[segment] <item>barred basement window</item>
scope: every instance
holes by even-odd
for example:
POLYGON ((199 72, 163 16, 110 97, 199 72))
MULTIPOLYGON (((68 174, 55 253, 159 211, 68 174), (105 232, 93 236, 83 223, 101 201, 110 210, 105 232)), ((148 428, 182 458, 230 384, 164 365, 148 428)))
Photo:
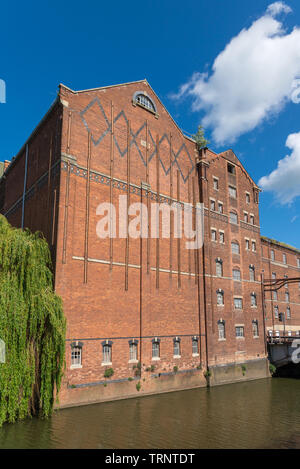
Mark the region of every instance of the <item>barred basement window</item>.
POLYGON ((112 346, 110 344, 106 344, 104 345, 103 346, 103 357, 102 362, 108 364, 110 364, 112 361, 112 346))
POLYGON ((180 350, 180 339, 176 338, 174 340, 173 353, 174 357, 179 357, 181 355, 180 350))
POLYGON ((259 335, 258 326, 258 322, 259 321, 256 320, 252 321, 252 327, 253 333, 253 337, 258 337, 259 335))
POLYGON ((73 346, 71 352, 71 367, 77 368, 75 367, 81 367, 82 363, 82 347, 77 346, 73 346))
POLYGON ((218 322, 218 327, 219 341, 220 339, 222 340, 226 338, 225 331, 225 321, 221 320, 219 321, 218 322))

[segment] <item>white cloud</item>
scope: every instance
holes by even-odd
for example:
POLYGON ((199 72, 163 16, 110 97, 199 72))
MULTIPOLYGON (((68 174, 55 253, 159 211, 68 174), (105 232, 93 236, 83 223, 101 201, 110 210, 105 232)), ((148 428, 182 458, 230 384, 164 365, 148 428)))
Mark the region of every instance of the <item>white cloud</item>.
POLYGON ((265 14, 255 21, 248 29, 244 29, 228 43, 224 50, 217 56, 213 64, 211 73, 195 73, 188 82, 181 86, 176 98, 191 96, 193 100, 192 107, 194 111, 203 110, 206 112, 201 124, 206 128, 211 128, 214 141, 218 144, 234 142, 238 136, 255 128, 270 116, 278 113, 293 96, 298 96, 295 87, 300 76, 300 28, 296 27, 289 33, 284 31, 283 24, 274 17, 278 14, 291 12, 291 8, 282 2, 275 2, 269 6, 265 14))
POLYGON ((267 11, 267 13, 271 14, 271 16, 274 16, 282 12, 286 13, 290 13, 292 10, 289 6, 284 3, 280 1, 277 1, 268 6, 267 11))
POLYGON ((290 155, 286 156, 277 163, 277 168, 268 175, 261 178, 258 183, 264 191, 270 191, 274 193, 278 201, 282 204, 289 204, 298 196, 300 196, 300 132, 292 134, 287 137, 286 146, 292 150, 290 155))

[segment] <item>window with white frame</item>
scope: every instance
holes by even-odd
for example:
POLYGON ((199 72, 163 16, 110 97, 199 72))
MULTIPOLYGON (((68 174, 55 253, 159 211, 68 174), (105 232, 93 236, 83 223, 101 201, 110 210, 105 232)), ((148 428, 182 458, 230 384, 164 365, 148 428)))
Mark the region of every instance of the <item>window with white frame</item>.
POLYGON ((256 242, 254 241, 252 241, 252 251, 255 252, 256 252, 256 242))
POLYGON ((218 203, 218 212, 221 214, 223 214, 223 203, 219 202, 218 203))
POLYGON ((226 338, 225 331, 225 321, 223 320, 219 320, 218 323, 218 334, 219 340, 224 340, 226 338))
POLYGON ((217 293, 217 305, 224 305, 224 292, 222 290, 218 290, 217 293))
POLYGON ((102 359, 102 363, 107 364, 111 364, 112 360, 112 346, 110 343, 106 343, 102 345, 102 352, 103 356, 102 359))
POLYGON ((233 269, 233 280, 238 281, 242 280, 241 279, 241 273, 239 269, 233 269))
POLYGON ((159 359, 160 357, 160 344, 159 340, 155 339, 152 342, 152 359, 159 359))
POLYGON ((180 350, 180 339, 176 337, 173 342, 173 353, 174 357, 179 357, 181 355, 180 350))
POLYGON ((72 345, 71 352, 71 367, 74 368, 78 368, 82 366, 82 346, 80 345, 72 345))
POLYGON ((210 209, 211 211, 215 211, 215 200, 211 199, 210 202, 210 209))
POLYGON ((211 232, 211 240, 213 241, 217 241, 217 231, 214 229, 212 229, 211 232))
POLYGON ((235 187, 233 186, 229 186, 229 196, 233 198, 236 198, 237 196, 237 191, 235 187))
POLYGON ((255 293, 253 293, 255 292, 251 293, 250 297, 251 301, 251 305, 252 307, 256 307, 257 305, 257 298, 255 293))
POLYGON ((220 237, 220 243, 224 244, 225 242, 225 236, 224 232, 220 231, 219 233, 220 237))
POLYGON ((250 221, 250 224, 254 225, 254 215, 250 214, 250 219, 249 217, 250 221))
POLYGON ((137 361, 137 357, 138 347, 137 341, 133 341, 129 342, 129 360, 132 361, 137 361))
POLYGON ((198 349, 198 339, 197 337, 193 337, 192 340, 192 354, 195 356, 199 354, 198 349))
POLYGON ((230 212, 230 223, 234 224, 238 224, 238 218, 237 213, 233 212, 230 212))
POLYGON ((255 267, 252 265, 250 265, 249 268, 249 275, 250 281, 255 281, 255 267))
POLYGON ((134 98, 134 102, 149 110, 153 112, 156 112, 155 106, 151 99, 149 97, 142 93, 138 93, 134 98))
POLYGON ((252 323, 253 337, 258 337, 259 335, 258 325, 258 321, 257 320, 253 320, 252 323))
POLYGON ((250 250, 250 241, 247 239, 245 239, 245 248, 246 250, 250 250))
POLYGON ((243 305, 242 298, 234 298, 234 308, 237 309, 242 309, 243 307, 243 305))
POLYGON ((234 254, 239 254, 240 252, 239 248, 239 244, 238 243, 233 241, 231 244, 232 252, 234 254))
POLYGON ((244 337, 244 326, 237 326, 235 327, 236 333, 236 337, 244 337))
POLYGON ((217 260, 216 258, 216 276, 221 277, 223 276, 223 265, 222 260, 218 258, 217 260))

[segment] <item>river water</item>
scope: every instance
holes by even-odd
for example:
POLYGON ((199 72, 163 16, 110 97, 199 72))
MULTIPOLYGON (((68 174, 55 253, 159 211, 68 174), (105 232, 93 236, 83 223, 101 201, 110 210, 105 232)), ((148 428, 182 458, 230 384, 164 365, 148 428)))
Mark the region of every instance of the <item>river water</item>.
POLYGON ((204 388, 113 402, 66 409, 58 411, 48 420, 42 420, 35 418, 14 424, 7 424, 0 428, 0 448, 103 448, 107 449, 136 448, 165 449, 190 448, 300 448, 300 380, 283 378, 271 378, 217 387, 208 389, 204 388))

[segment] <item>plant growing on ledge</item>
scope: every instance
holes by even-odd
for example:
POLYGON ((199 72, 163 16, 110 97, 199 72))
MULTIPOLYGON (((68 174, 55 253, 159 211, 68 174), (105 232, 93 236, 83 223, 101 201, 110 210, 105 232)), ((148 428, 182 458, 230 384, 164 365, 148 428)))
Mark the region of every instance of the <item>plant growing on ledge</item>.
POLYGON ((241 366, 243 377, 246 373, 246 368, 247 370, 246 365, 241 365, 241 366))
POLYGON ((276 366, 274 364, 270 363, 269 366, 270 373, 273 375, 276 373, 276 366))
POLYGON ((139 392, 141 388, 141 384, 139 380, 137 384, 136 383, 136 388, 138 392, 139 392))
POLYGON ((209 378, 211 375, 211 374, 210 370, 206 370, 204 373, 205 378, 209 378))
POLYGON ((11 422, 33 415, 48 417, 52 413, 55 392, 58 397, 65 360, 65 338, 66 324, 63 312, 61 299, 53 292, 53 279, 51 269, 51 259, 47 242, 40 233, 33 234, 27 230, 15 229, 7 222, 6 218, 0 214, 0 338, 5 344, 5 358, 4 363, 0 363, 0 426, 5 422, 11 422))
POLYGON ((114 372, 113 368, 107 368, 104 373, 104 377, 107 378, 109 378, 113 376, 114 372))
POLYGON ((176 374, 178 371, 178 366, 174 366, 173 369, 174 373, 176 374))
POLYGON ((197 149, 199 151, 203 148, 207 147, 210 142, 205 138, 204 134, 204 130, 202 126, 200 124, 198 127, 197 133, 193 135, 192 136, 196 143, 197 149))

